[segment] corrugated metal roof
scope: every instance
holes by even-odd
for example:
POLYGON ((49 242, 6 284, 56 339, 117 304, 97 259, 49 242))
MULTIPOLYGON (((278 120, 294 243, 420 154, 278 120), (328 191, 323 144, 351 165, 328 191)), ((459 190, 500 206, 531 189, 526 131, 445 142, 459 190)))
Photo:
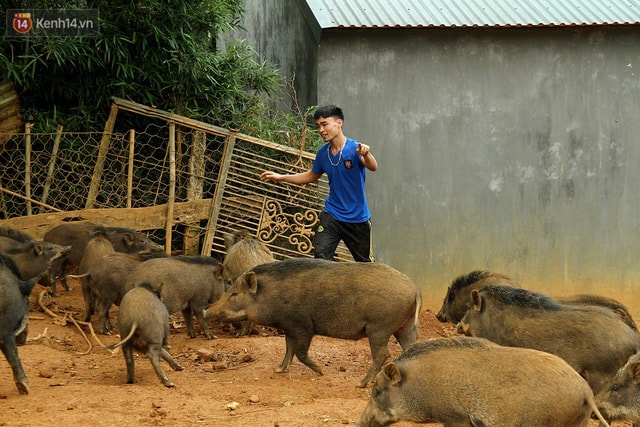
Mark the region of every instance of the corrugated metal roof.
POLYGON ((510 27, 557 26, 626 25, 640 25, 640 0, 305 0, 320 28, 390 28, 451 27, 510 27))

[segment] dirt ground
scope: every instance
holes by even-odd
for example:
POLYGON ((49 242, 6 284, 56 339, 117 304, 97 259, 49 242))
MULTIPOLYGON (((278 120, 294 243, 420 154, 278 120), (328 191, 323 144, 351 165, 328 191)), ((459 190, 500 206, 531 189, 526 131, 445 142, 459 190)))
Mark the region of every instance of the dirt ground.
MULTIPOLYGON (((370 363, 370 353, 367 340, 349 341, 317 336, 313 339, 309 353, 322 367, 324 375, 318 375, 295 359, 289 371, 280 375, 273 372, 284 356, 285 338, 274 329, 254 325, 253 335, 238 339, 218 325, 212 325, 218 339, 209 341, 202 335, 194 339, 188 339, 180 313, 172 316, 170 352, 183 367, 183 371, 174 371, 163 361, 163 367, 176 388, 169 389, 162 386, 145 355, 136 355, 136 384, 125 384, 126 370, 122 352, 112 354, 101 346, 118 342, 119 336, 91 335, 87 327, 77 327, 70 318, 82 320, 84 307, 79 282, 71 280, 72 291, 59 290, 59 297, 42 297, 42 305, 59 317, 53 317, 41 309, 37 299, 46 290, 38 285, 31 294, 29 342, 18 350, 29 381, 30 395, 19 395, 6 359, 0 356, 0 426, 88 425, 97 426, 119 425, 277 427, 355 425, 369 397, 370 388, 360 389, 355 386, 365 374, 370 363)), ((438 322, 434 316, 439 307, 424 308, 421 318, 420 338, 425 339, 455 335, 455 326, 438 322)), ((394 358, 402 350, 392 337, 389 347, 394 358)), ((413 426, 418 424, 400 421, 396 426, 413 426)), ((117 309, 113 307, 111 314, 114 326, 117 309)), ((632 424, 616 422, 614 426, 628 426, 632 424)), ((422 424, 436 427, 442 424, 422 424)), ((598 426, 593 420, 590 426, 598 426)))

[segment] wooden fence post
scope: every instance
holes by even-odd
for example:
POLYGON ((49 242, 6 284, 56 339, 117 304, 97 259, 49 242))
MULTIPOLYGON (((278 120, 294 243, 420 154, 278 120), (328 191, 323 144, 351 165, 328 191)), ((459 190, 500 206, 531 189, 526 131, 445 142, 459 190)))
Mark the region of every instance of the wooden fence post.
POLYGON ((47 200, 55 169, 55 164, 57 159, 57 155, 59 148, 63 126, 59 125, 57 129, 56 135, 50 161, 48 167, 48 173, 46 178, 45 183, 43 194, 41 200, 44 205, 47 201, 47 200))
POLYGON ((207 224, 207 229, 202 250, 201 255, 206 256, 211 254, 212 245, 222 204, 225 187, 231 164, 231 162, 236 141, 236 133, 231 133, 227 138, 222 159, 218 182, 217 182, 212 203, 210 217, 207 224))
MULTIPOLYGON (((206 132, 199 130, 192 134, 191 154, 189 158, 189 178, 187 188, 187 201, 200 200, 203 196, 204 180, 206 160, 205 156, 206 150, 206 132)), ((200 234, 199 223, 187 223, 185 226, 183 249, 186 255, 197 255, 199 252, 200 234)))
POLYGON ((130 128, 129 148, 128 171, 127 196, 127 208, 132 208, 132 196, 133 174, 134 159, 135 137, 135 130, 130 128))
POLYGON ((171 255, 172 232, 174 216, 175 194, 176 172, 176 146, 175 141, 176 129, 175 122, 170 122, 169 125, 169 164, 170 168, 169 177, 169 193, 167 206, 166 227, 165 252, 167 255, 171 255))
POLYGON ((87 209, 93 208, 99 191, 104 165, 109 147, 111 135, 113 131, 118 110, 118 106, 114 103, 112 103, 109 117, 107 119, 101 140, 97 158, 89 190, 85 207, 87 209))
POLYGON ((25 131, 26 135, 25 142, 25 194, 27 202, 26 203, 26 210, 27 216, 32 216, 31 189, 31 127, 34 125, 31 123, 25 123, 25 131))

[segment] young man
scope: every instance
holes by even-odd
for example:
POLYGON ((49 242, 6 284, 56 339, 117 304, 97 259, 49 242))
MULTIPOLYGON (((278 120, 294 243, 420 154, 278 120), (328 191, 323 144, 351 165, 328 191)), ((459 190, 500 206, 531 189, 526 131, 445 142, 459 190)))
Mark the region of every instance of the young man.
POLYGON ((334 105, 328 105, 319 108, 314 115, 318 133, 326 143, 317 152, 312 168, 306 172, 283 175, 268 171, 262 173, 259 179, 302 185, 315 182, 326 172, 329 182, 330 191, 325 203, 324 209, 319 216, 319 224, 316 230, 314 242, 314 257, 334 260, 335 250, 342 239, 356 262, 374 262, 371 240, 371 231, 370 212, 367 203, 364 184, 366 168, 375 172, 378 167, 377 161, 371 153, 368 145, 346 137, 343 133, 344 116, 341 108, 334 105))

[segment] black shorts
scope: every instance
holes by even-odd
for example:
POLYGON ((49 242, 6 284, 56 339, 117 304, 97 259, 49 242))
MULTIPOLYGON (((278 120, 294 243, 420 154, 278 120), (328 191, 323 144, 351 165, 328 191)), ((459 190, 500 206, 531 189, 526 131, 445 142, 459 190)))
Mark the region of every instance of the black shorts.
POLYGON ((334 218, 329 214, 323 211, 319 215, 319 223, 315 230, 314 245, 314 257, 330 260, 335 260, 335 251, 341 239, 346 246, 356 262, 374 262, 371 234, 371 220, 360 223, 350 223, 339 221, 334 218))

